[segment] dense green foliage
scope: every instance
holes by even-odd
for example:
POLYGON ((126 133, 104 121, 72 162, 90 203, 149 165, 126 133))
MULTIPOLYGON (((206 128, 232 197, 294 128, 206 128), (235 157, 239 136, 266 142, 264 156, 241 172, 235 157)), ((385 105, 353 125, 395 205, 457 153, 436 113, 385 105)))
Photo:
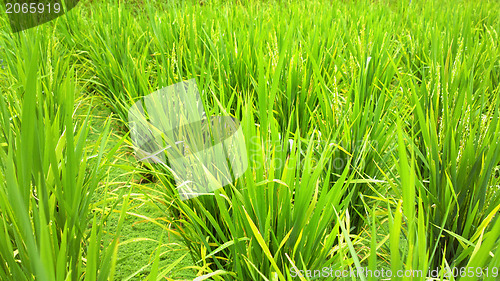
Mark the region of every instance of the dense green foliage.
MULTIPOLYGON (((206 1, 198 2, 115 2, 83 1, 67 15, 37 28, 13 35, 5 24, 0 31, 0 55, 6 66, 0 73, 2 96, 0 100, 0 277, 4 280, 97 280, 112 279, 120 246, 118 233, 127 215, 139 217, 166 230, 156 241, 159 246, 145 266, 149 266, 149 280, 166 278, 179 265, 184 256, 160 267, 164 236, 175 235, 182 239, 195 264, 198 280, 292 280, 293 270, 383 268, 396 270, 440 270, 442 281, 445 270, 455 267, 500 267, 499 177, 500 153, 500 2, 496 1, 206 1), (208 115, 230 115, 240 119, 248 153, 249 169, 236 182, 210 194, 181 202, 168 166, 135 163, 130 157, 130 143, 126 118, 130 104, 157 89, 195 77, 208 115), (86 142, 92 116, 89 111, 80 118, 73 113, 84 104, 90 104, 95 96, 101 97, 122 123, 110 146, 110 120, 96 141, 86 142), (104 239, 104 226, 111 212, 121 213, 111 238, 104 239), (134 180, 138 172, 150 174, 157 181, 149 184, 134 180), (117 184, 109 175, 116 169, 128 170, 117 184), (141 215, 134 211, 142 203, 157 211, 141 215)), ((391 280, 426 280, 421 278, 402 277, 391 280)), ((338 280, 333 275, 320 280, 338 280)), ((478 280, 474 276, 459 280, 478 280)))
MULTIPOLYGON (((0 247, 1 280, 61 280, 104 280, 113 275, 118 244, 118 236, 104 250, 100 247, 103 230, 96 222, 97 215, 90 215, 90 201, 106 171, 107 162, 113 154, 104 155, 104 148, 109 134, 109 121, 97 141, 89 147, 86 140, 89 132, 90 116, 78 121, 73 118, 75 107, 74 101, 77 91, 75 70, 70 65, 68 55, 38 33, 31 31, 26 34, 22 44, 12 42, 8 49, 18 56, 16 61, 9 60, 9 75, 0 102, 0 142, 1 146, 0 153, 0 208, 1 212, 0 247), (47 47, 52 54, 41 53, 47 47), (53 54, 56 59, 51 61, 53 54)), ((116 230, 120 229, 121 222, 116 230)))

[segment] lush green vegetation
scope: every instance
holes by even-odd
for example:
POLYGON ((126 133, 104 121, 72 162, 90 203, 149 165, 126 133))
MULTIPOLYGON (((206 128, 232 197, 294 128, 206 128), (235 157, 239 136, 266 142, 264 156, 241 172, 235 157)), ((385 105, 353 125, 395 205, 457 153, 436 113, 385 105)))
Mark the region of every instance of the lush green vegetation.
MULTIPOLYGON (((318 280, 307 276, 294 277, 297 270, 353 270, 362 268, 400 270, 440 270, 435 280, 499 280, 491 268, 500 268, 500 121, 500 3, 496 1, 340 1, 136 1, 132 4, 113 1, 83 1, 68 14, 39 27, 12 34, 3 11, 0 20, 0 56, 5 67, 0 68, 0 280, 190 280, 318 280), (240 120, 248 154, 249 169, 237 181, 211 194, 181 201, 168 166, 138 162, 134 157, 127 122, 129 107, 140 98, 163 87, 192 78, 196 79, 207 115, 230 115, 240 120), (489 269, 489 276, 444 277, 445 271, 458 267, 489 269)), ((394 277, 390 280, 426 280, 431 277, 394 277)), ((380 280, 376 277, 357 276, 345 280, 380 280)), ((319 280, 338 280, 332 275, 319 280)))

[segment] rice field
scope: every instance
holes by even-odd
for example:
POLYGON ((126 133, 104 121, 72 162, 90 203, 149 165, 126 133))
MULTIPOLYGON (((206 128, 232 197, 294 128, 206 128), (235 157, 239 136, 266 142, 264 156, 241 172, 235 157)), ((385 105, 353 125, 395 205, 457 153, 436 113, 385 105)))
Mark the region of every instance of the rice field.
MULTIPOLYGON (((17 32, 9 20, 7 0, 0 9, 0 280, 210 280, 271 281, 310 280, 500 280, 500 2, 493 0, 372 0, 282 0, 122 1, 81 0, 70 11, 43 24, 17 32), (186 80, 196 84, 199 99, 195 103, 201 119, 226 115, 236 122, 242 147, 237 151, 241 167, 232 162, 227 169, 231 176, 220 188, 211 188, 211 178, 203 178, 202 194, 183 197, 181 177, 194 178, 194 169, 180 173, 174 168, 178 159, 164 149, 150 157, 139 156, 134 123, 130 122, 131 107, 186 80), (146 158, 163 161, 140 161, 146 158)), ((173 101, 156 116, 147 111, 145 119, 171 123, 184 110, 173 101)), ((185 134, 182 141, 189 142, 198 131, 181 128, 172 134, 185 134)))

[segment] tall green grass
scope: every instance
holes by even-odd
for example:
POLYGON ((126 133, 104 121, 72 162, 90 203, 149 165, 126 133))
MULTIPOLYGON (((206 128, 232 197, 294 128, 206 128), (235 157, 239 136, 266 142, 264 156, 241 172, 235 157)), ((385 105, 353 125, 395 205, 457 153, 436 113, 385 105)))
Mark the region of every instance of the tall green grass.
MULTIPOLYGON (((42 32, 54 32, 51 28, 32 30, 10 37, 2 32, 2 39, 9 42, 5 47, 11 52, 5 55, 7 79, 6 87, 2 86, 2 96, 0 100, 0 218, 0 280, 104 280, 113 279, 118 243, 118 236, 106 247, 101 246, 105 216, 92 212, 94 197, 106 170, 113 153, 104 154, 110 132, 109 121, 97 143, 91 144, 87 142, 91 117, 77 119, 75 99, 79 100, 76 69, 70 66, 70 51, 57 47, 57 41, 43 36, 42 32)), ((118 224, 118 233, 123 221, 118 224)))
MULTIPOLYGON (((500 163, 499 83, 500 77, 498 41, 500 8, 498 1, 450 1, 283 1, 239 2, 225 1, 146 3, 99 2, 87 3, 54 22, 50 33, 58 41, 46 41, 43 49, 55 53, 41 59, 40 87, 44 89, 46 106, 16 103, 22 94, 6 96, 4 116, 21 116, 25 105, 40 109, 38 114, 54 124, 51 134, 61 137, 71 126, 66 92, 74 79, 83 92, 104 97, 108 106, 122 119, 124 136, 129 106, 142 97, 165 86, 193 78, 197 81, 207 115, 229 115, 240 119, 248 152, 249 168, 242 178, 212 194, 181 202, 168 166, 144 164, 145 171, 157 178, 156 189, 135 183, 168 218, 146 218, 152 222, 166 219, 165 230, 182 237, 193 258, 200 280, 292 280, 291 269, 320 269, 327 266, 337 269, 375 268, 432 270, 439 268, 442 280, 447 269, 464 266, 499 267, 499 179, 494 174, 500 163), (57 63, 49 62, 52 57, 66 57, 57 63)), ((25 49, 10 49, 9 79, 28 77, 22 57, 32 52, 23 44, 25 49)), ((16 136, 4 130, 4 156, 8 160, 16 136)), ((20 132, 31 123, 18 117, 7 121, 20 132)), ((95 190, 94 176, 84 177, 80 189, 95 190)), ((160 269, 155 262, 151 276, 164 276, 172 267, 160 269)), ((25 78, 6 87, 9 92, 21 91, 25 78)), ((75 132, 74 148, 83 140, 85 133, 75 132)), ((61 173, 80 174, 78 168, 67 169, 61 164, 61 173)), ((13 46, 16 39, 4 36, 2 40, 13 46)), ((137 172, 142 169, 138 164, 128 168, 137 172)), ((70 159, 84 159, 80 151, 70 159)), ((90 241, 99 241, 98 229, 90 241)))

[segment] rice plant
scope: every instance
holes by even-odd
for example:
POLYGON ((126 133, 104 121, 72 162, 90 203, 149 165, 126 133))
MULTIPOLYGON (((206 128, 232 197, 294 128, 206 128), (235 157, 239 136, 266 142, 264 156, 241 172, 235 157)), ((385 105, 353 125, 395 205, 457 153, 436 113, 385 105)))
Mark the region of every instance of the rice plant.
MULTIPOLYGON (((313 276, 325 268, 350 272, 365 270, 420 271, 422 276, 390 276, 390 280, 496 280, 491 269, 500 267, 499 177, 500 161, 500 72, 499 31, 500 4, 496 1, 429 0, 425 1, 312 1, 82 1, 66 15, 33 29, 12 33, 5 18, 0 17, 0 90, 0 218, 0 278, 8 280, 113 280, 116 267, 128 263, 120 250, 122 245, 153 240, 139 237, 120 242, 120 228, 129 226, 126 218, 132 215, 165 231, 152 241, 159 246, 143 266, 119 278, 172 279, 186 255, 161 264, 172 252, 165 250, 171 235, 181 239, 193 262, 196 280, 380 280, 375 276, 313 276), (247 171, 231 183, 210 193, 186 200, 179 193, 183 183, 177 181, 171 152, 155 163, 139 163, 142 155, 134 159, 134 129, 128 122, 130 107, 161 88, 191 79, 198 84, 204 117, 223 116, 239 119, 247 153, 247 171), (92 106, 101 100, 122 123, 114 126, 109 117, 100 123, 92 117, 92 106), (136 212, 144 204, 163 215, 136 212), (100 127, 97 139, 88 140, 95 122, 100 127), (473 275, 460 274, 461 268, 474 270, 473 275), (148 181, 136 180, 137 174, 147 174, 148 181), (109 220, 116 229, 105 228, 109 220)), ((177 115, 163 114, 158 118, 174 123, 177 115)))
POLYGON ((1 125, 0 136, 1 150, 0 188, 1 232, 0 275, 2 280, 105 280, 113 276, 118 246, 118 236, 105 249, 100 246, 103 231, 102 222, 95 220, 105 218, 92 213, 91 199, 99 186, 99 181, 107 170, 107 163, 113 154, 104 155, 104 150, 110 132, 109 121, 105 132, 99 137, 99 142, 90 146, 87 141, 90 117, 79 120, 74 120, 76 88, 74 68, 69 66, 67 54, 56 47, 53 40, 46 40, 35 30, 11 39, 10 51, 18 57, 7 56, 8 86, 0 99, 0 115, 1 125))

